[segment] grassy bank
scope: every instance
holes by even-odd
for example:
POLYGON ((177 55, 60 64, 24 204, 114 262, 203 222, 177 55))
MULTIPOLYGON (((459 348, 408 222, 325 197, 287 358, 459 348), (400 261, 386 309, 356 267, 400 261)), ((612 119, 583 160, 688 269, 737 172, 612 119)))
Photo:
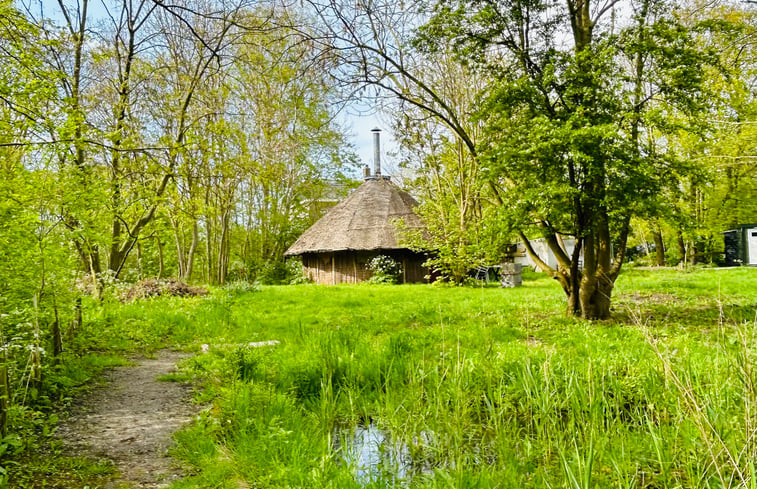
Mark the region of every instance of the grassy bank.
POLYGON ((195 474, 174 487, 619 487, 755 487, 753 460, 757 459, 757 397, 754 367, 757 300, 757 269, 706 270, 691 272, 630 270, 620 277, 615 292, 615 315, 612 321, 593 323, 565 318, 562 291, 544 276, 528 275, 520 289, 420 286, 286 286, 247 291, 232 287, 215 291, 209 297, 190 299, 154 299, 99 309, 90 319, 88 341, 110 351, 178 346, 198 352, 182 366, 186 374, 203 381, 196 397, 208 406, 200 420, 179 434, 173 453, 194 466, 195 474), (253 347, 248 343, 276 340, 278 345, 253 347))

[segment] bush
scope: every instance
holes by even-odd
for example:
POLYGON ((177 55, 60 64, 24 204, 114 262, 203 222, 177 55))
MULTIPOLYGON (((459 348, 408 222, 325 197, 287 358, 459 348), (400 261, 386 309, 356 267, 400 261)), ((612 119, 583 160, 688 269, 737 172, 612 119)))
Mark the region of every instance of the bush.
POLYGON ((304 268, 301 259, 290 259, 285 262, 287 268, 289 279, 289 284, 294 285, 308 283, 312 282, 310 278, 305 274, 304 268))
POLYGON ((222 289, 226 292, 231 295, 240 295, 246 293, 253 292, 257 292, 259 288, 258 284, 254 282, 250 282, 245 280, 234 280, 227 283, 223 285, 222 289))
POLYGON ((263 285, 281 285, 306 283, 310 280, 305 276, 302 263, 299 259, 290 259, 286 261, 271 260, 263 263, 258 270, 256 274, 257 280, 263 285))
POLYGON ((394 284, 399 282, 402 272, 402 268, 400 264, 388 256, 382 255, 378 255, 370 260, 368 263, 368 267, 372 274, 372 275, 368 282, 375 284, 383 283, 394 284))
POLYGON ((274 260, 270 260, 263 263, 260 267, 257 273, 257 280, 264 285, 280 285, 288 282, 288 271, 284 261, 274 260))

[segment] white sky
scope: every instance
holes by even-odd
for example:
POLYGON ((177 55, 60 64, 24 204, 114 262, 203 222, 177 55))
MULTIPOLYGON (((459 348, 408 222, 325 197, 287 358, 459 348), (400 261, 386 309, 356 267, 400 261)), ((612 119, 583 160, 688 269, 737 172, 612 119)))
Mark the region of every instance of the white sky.
MULTIPOLYGON (((389 125, 380 115, 372 114, 358 114, 347 112, 343 116, 346 128, 351 132, 350 139, 356 149, 361 165, 367 165, 373 170, 373 137, 371 130, 377 127, 381 129, 381 159, 382 173, 391 176, 396 169, 397 164, 389 154, 397 151, 397 144, 392 136, 389 125)), ((362 176, 362 169, 359 175, 362 176)))

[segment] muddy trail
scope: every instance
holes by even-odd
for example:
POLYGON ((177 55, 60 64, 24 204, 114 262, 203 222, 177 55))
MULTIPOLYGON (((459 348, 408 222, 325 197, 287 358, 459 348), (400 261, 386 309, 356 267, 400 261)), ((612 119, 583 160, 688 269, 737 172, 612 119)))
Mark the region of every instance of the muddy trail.
POLYGON ((152 358, 131 359, 135 365, 115 368, 106 373, 104 385, 96 387, 74 406, 69 417, 59 427, 57 434, 62 443, 64 455, 84 457, 93 460, 106 460, 114 466, 115 474, 97 486, 104 489, 141 488, 165 488, 184 475, 177 461, 168 456, 167 451, 172 442, 172 435, 197 414, 200 408, 191 403, 191 386, 185 383, 160 381, 160 377, 176 372, 176 363, 190 354, 166 350, 161 350, 152 358))

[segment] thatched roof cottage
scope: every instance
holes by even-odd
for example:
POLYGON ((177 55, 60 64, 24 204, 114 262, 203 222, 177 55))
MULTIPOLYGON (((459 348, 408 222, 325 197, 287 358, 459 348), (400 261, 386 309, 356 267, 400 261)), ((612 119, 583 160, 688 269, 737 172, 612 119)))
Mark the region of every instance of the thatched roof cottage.
POLYGON ((423 254, 415 252, 402 245, 396 223, 401 219, 404 228, 411 230, 423 229, 424 225, 413 209, 418 205, 415 199, 392 183, 388 177, 381 175, 378 140, 378 130, 374 130, 374 175, 366 175, 364 183, 344 200, 332 208, 320 219, 302 234, 286 252, 285 256, 301 256, 305 272, 314 282, 322 284, 355 283, 370 279, 371 273, 366 264, 377 255, 388 255, 403 266, 402 282, 424 282, 429 271, 421 265, 426 259, 423 254))

